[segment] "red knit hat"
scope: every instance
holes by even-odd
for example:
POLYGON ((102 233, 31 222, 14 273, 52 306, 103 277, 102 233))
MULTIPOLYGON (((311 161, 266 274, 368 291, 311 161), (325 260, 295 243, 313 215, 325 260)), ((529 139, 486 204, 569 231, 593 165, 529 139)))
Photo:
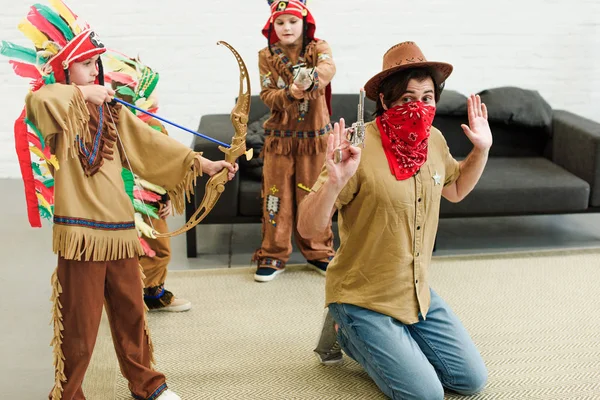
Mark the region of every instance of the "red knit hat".
POLYGON ((276 43, 279 39, 274 29, 272 29, 272 25, 277 18, 281 15, 288 14, 293 15, 303 20, 305 27, 307 36, 309 40, 313 40, 316 28, 315 20, 305 4, 307 0, 268 0, 271 10, 271 15, 261 32, 268 40, 269 44, 276 43))
POLYGON ((55 81, 63 83, 66 81, 65 71, 69 68, 72 63, 84 61, 96 55, 104 53, 106 49, 102 43, 91 29, 86 29, 77 35, 70 41, 54 56, 53 56, 43 68, 43 72, 47 74, 54 73, 55 81))

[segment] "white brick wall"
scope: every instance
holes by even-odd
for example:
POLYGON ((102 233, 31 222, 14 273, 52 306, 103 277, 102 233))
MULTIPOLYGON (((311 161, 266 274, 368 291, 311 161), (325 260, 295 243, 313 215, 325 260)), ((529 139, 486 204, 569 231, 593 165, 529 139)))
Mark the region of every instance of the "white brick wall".
MULTIPOLYGON (((411 2, 404 0, 380 0, 368 2, 361 0, 310 0, 309 5, 317 21, 317 36, 326 39, 331 44, 338 70, 333 82, 334 93, 356 92, 372 75, 380 70, 382 54, 393 44, 407 40, 416 41, 429 59, 451 62, 456 69, 446 86, 466 94, 497 86, 510 85, 538 90, 554 108, 566 109, 600 122, 600 0, 507 0, 500 2, 487 2, 471 0, 411 2)), ((260 31, 268 16, 268 8, 265 0, 238 0, 234 1, 182 0, 167 2, 159 0, 131 1, 105 0, 101 2, 87 0, 73 1, 69 2, 75 12, 87 19, 108 46, 130 54, 137 54, 161 73, 160 94, 162 115, 195 130, 202 114, 230 112, 238 87, 237 65, 228 50, 214 45, 219 40, 228 41, 239 51, 250 69, 254 93, 258 92, 257 52, 267 43, 260 31)), ((0 60, 0 177, 19 177, 19 172, 14 153, 12 126, 21 109, 26 89, 26 81, 15 76, 3 56, 0 60)), ((0 20, 0 38, 28 45, 16 27, 33 0, 2 0, 0 20)), ((185 144, 191 143, 191 135, 172 129, 172 135, 185 144)))

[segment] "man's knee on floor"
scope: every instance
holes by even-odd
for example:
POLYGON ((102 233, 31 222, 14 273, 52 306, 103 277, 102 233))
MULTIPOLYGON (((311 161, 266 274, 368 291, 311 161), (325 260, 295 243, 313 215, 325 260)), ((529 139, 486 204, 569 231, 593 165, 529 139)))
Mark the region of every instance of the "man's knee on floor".
POLYGON ((473 395, 478 393, 482 391, 487 383, 488 375, 487 368, 483 365, 479 367, 470 369, 466 374, 464 378, 460 385, 459 384, 456 388, 452 388, 452 390, 460 394, 465 395, 473 395))
POLYGON ((426 400, 444 400, 444 390, 440 381, 436 379, 427 382, 423 381, 415 381, 408 387, 391 391, 391 398, 394 399, 426 400))

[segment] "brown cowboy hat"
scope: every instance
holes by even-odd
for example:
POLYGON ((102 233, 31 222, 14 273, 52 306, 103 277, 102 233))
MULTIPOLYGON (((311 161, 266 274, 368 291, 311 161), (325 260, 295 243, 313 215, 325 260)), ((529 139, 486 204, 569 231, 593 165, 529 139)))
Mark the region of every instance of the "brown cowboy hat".
POLYGON ((446 80, 453 70, 453 66, 447 63, 439 62, 428 62, 425 57, 417 45, 413 42, 407 41, 398 44, 390 48, 383 56, 383 70, 379 73, 371 78, 365 85, 366 97, 377 102, 379 89, 381 84, 384 79, 397 72, 403 70, 420 67, 426 67, 431 70, 436 84, 440 85, 446 80))

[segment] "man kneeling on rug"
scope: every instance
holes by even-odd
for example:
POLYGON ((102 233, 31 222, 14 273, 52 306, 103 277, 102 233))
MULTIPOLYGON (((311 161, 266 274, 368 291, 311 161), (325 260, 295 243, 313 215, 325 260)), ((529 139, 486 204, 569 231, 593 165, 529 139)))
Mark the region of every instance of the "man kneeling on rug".
POLYGON ((492 135, 487 119, 487 110, 479 97, 472 95, 468 100, 469 126, 462 125, 465 134, 475 147, 463 162, 453 159, 442 133, 431 126, 443 84, 452 71, 452 65, 427 61, 414 42, 404 42, 393 47, 384 55, 383 70, 365 84, 366 96, 377 102, 376 120, 367 124, 363 150, 343 138, 347 133, 342 119, 329 138, 325 165, 319 178, 299 209, 298 231, 305 239, 318 235, 328 226, 334 206, 338 209, 341 244, 326 273, 326 301, 328 309, 316 352, 322 364, 334 364, 342 361, 342 351, 362 365, 384 394, 393 399, 444 399, 444 388, 467 396, 481 391, 487 380, 486 367, 469 334, 447 304, 429 287, 428 274, 439 217, 440 200, 442 196, 452 202, 461 201, 472 191, 484 169, 492 142, 492 135), (404 64, 404 60, 420 60, 404 64))

